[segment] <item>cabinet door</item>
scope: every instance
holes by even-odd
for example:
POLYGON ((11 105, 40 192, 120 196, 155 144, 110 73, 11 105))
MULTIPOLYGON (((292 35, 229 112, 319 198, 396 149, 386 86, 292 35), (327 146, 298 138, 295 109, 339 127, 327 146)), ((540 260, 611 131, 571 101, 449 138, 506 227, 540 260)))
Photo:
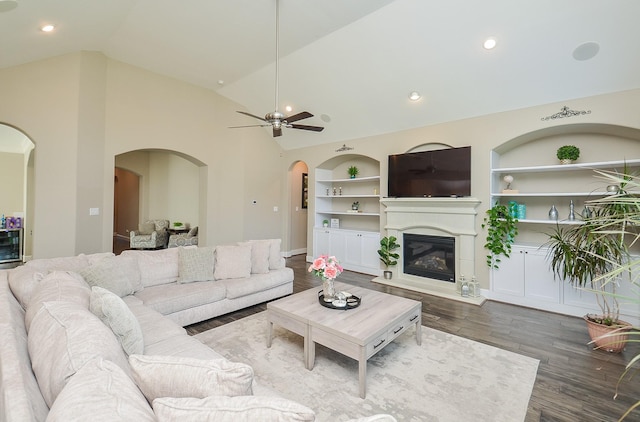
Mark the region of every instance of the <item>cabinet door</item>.
POLYGON ((560 303, 560 296, 562 281, 555 279, 546 258, 547 250, 531 249, 524 249, 525 258, 524 262, 525 296, 532 299, 560 303))
POLYGON ((344 258, 344 264, 350 265, 348 264, 360 265, 362 261, 362 247, 361 234, 356 232, 345 233, 345 242, 346 246, 344 258))
POLYGON ((499 293, 517 296, 524 296, 525 291, 524 268, 525 250, 513 246, 510 258, 502 258, 499 269, 492 269, 492 290, 499 293))
POLYGON ((347 237, 345 232, 340 230, 331 230, 330 254, 336 257, 340 262, 344 262, 346 254, 347 248, 347 237))
POLYGON ((331 234, 330 230, 326 229, 314 229, 313 249, 313 254, 314 258, 320 255, 329 255, 331 251, 331 234))
POLYGON ((380 270, 380 263, 379 256, 377 251, 380 247, 380 233, 367 233, 362 235, 361 239, 362 241, 362 265, 373 270, 375 274, 379 274, 380 270))

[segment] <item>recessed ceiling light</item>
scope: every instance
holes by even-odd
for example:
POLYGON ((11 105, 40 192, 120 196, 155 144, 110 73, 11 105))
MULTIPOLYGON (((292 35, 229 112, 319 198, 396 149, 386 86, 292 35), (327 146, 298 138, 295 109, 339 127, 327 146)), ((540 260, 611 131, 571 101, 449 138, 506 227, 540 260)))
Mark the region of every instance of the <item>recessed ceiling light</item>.
POLYGON ((485 40, 483 44, 483 47, 488 50, 493 49, 496 45, 497 42, 496 42, 495 38, 490 37, 485 40))
POLYGON ((287 112, 291 112, 292 111, 292 107, 288 105, 285 107, 285 109, 287 112))
POLYGON ((55 28, 55 26, 51 24, 47 24, 40 27, 41 31, 46 32, 52 32, 55 28))
POLYGON ((420 93, 416 91, 412 91, 409 95, 409 99, 412 101, 416 101, 420 99, 421 97, 420 93))

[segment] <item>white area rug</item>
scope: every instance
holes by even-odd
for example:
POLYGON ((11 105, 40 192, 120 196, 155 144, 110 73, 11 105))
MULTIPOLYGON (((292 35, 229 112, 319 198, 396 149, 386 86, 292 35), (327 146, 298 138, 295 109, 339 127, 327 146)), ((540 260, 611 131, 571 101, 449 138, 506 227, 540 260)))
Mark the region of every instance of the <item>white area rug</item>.
POLYGON ((282 396, 306 405, 316 412, 318 421, 340 421, 381 413, 391 414, 399 421, 459 422, 468 421, 515 422, 524 420, 537 371, 539 361, 534 359, 425 327, 422 330, 422 346, 417 346, 415 338, 415 328, 410 329, 367 362, 367 399, 361 399, 358 394, 358 363, 353 360, 320 345, 316 345, 316 359, 314 369, 310 372, 303 367, 303 338, 277 326, 274 327, 274 340, 271 348, 266 347, 267 323, 263 312, 200 334, 195 336, 230 360, 250 364, 259 383, 275 390, 282 396))

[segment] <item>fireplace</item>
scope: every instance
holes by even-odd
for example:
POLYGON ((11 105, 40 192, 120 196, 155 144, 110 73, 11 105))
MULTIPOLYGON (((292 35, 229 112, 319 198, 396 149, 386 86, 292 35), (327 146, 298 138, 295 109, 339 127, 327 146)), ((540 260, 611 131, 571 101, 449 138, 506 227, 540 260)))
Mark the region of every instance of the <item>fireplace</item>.
POLYGON ((461 297, 460 286, 457 278, 464 274, 469 277, 475 274, 475 256, 476 248, 480 249, 481 243, 476 245, 477 234, 476 229, 477 206, 481 203, 478 199, 470 197, 460 198, 382 198, 381 203, 385 206, 387 235, 396 237, 401 245, 400 258, 397 267, 391 267, 392 278, 377 277, 374 281, 384 284, 471 303, 481 304, 486 298, 475 298, 461 297), (431 239, 427 245, 415 246, 412 235, 427 236, 431 239), (427 250, 434 250, 432 256, 428 257, 427 250), (437 243, 438 239, 449 243, 437 243), (418 258, 428 260, 426 264, 418 258))
POLYGON ((455 283, 455 237, 438 236, 404 233, 403 236, 403 273, 407 274, 430 278, 443 281, 455 283))

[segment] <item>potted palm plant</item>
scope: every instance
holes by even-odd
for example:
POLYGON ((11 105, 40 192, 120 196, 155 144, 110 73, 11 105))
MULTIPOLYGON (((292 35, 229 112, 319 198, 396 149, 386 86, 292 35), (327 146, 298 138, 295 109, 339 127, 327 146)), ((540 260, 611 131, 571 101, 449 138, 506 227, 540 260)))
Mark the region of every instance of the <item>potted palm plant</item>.
POLYGON ((629 246, 638 240, 638 230, 640 226, 640 197, 629 192, 629 183, 637 185, 637 177, 626 173, 620 174, 595 170, 601 178, 618 181, 619 193, 588 201, 591 211, 590 216, 584 218, 584 224, 563 227, 557 224, 545 246, 549 247, 548 256, 553 272, 561 279, 569 282, 576 287, 587 289, 595 294, 601 314, 588 314, 584 316, 592 341, 597 347, 612 352, 623 351, 630 324, 619 319, 620 310, 616 288, 630 260, 629 246))
POLYGON ((353 165, 348 168, 348 173, 350 176, 350 178, 355 178, 359 173, 359 169, 354 165, 353 165))
POLYGON ((385 265, 386 269, 383 274, 385 279, 392 279, 392 273, 388 267, 397 265, 397 260, 399 257, 398 253, 392 252, 396 249, 400 247, 400 245, 396 243, 397 239, 395 236, 384 236, 380 241, 380 249, 377 251, 380 259, 385 265))
POLYGON ((486 257, 486 263, 491 268, 498 269, 501 261, 501 256, 509 258, 515 237, 518 233, 517 220, 510 211, 508 207, 497 202, 493 207, 486 211, 486 215, 481 226, 483 229, 487 228, 487 233, 486 242, 484 246, 490 253, 486 257))

